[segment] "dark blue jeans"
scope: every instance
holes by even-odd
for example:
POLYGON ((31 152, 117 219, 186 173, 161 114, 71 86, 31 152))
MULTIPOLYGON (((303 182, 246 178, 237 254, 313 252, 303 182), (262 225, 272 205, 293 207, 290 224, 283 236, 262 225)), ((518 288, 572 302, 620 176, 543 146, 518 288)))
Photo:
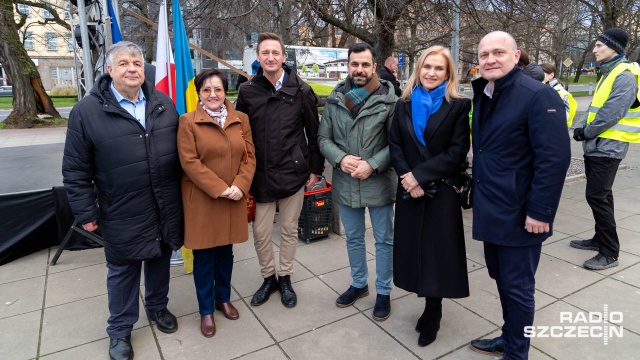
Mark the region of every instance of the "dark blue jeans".
POLYGON ((194 264, 193 275, 199 307, 199 312, 202 316, 211 314, 215 311, 214 302, 223 303, 230 301, 231 287, 231 280, 233 265, 233 249, 231 244, 223 246, 198 250, 193 250, 194 260, 194 264))
POLYGON ((485 261, 490 277, 496 281, 501 302, 504 323, 502 329, 502 336, 505 340, 506 344, 505 352, 510 360, 522 360, 527 359, 530 345, 530 339, 524 336, 524 327, 533 325, 535 309, 535 274, 538 266, 541 253, 541 244, 531 246, 517 247, 501 246, 484 242, 485 261))

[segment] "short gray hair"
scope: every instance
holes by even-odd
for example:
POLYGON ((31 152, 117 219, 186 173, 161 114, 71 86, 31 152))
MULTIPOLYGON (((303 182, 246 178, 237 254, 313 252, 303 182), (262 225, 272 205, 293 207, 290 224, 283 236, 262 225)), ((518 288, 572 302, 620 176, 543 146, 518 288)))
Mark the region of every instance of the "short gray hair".
POLYGON ((144 58, 142 48, 136 44, 128 41, 121 41, 112 45, 108 50, 106 54, 106 66, 113 66, 113 61, 116 55, 125 52, 131 55, 135 55, 140 56, 143 60, 144 64, 144 58))

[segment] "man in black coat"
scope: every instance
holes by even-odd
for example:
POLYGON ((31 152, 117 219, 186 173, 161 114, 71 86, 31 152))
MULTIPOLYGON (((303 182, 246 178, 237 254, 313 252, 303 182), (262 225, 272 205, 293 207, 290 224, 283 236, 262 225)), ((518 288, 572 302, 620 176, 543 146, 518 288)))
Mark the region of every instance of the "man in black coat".
POLYGON ((385 60, 384 66, 379 67, 378 73, 379 77, 392 83, 394 87, 395 96, 400 97, 402 92, 399 81, 397 79, 398 61, 395 57, 391 56, 385 60))
POLYGON ((517 65, 520 53, 512 35, 498 30, 485 36, 477 46, 482 78, 473 82, 474 95, 472 128, 474 160, 473 169, 473 239, 483 241, 486 265, 490 276, 496 281, 502 307, 504 323, 501 336, 493 339, 472 341, 470 345, 472 349, 485 354, 501 354, 511 360, 528 359, 530 340, 525 335, 525 327, 533 325, 534 311, 535 274, 540 260, 542 242, 552 235, 552 227, 570 160, 570 149, 563 102, 554 89, 525 75, 517 65))
POLYGON ((107 288, 110 314, 107 330, 110 340, 110 359, 133 359, 130 337, 134 323, 138 320, 140 275, 143 262, 145 274, 145 304, 148 320, 156 322, 159 330, 170 334, 178 330, 177 320, 167 309, 168 300, 170 260, 172 250, 180 249, 183 243, 183 220, 180 187, 181 171, 176 142, 178 115, 170 98, 160 92, 156 92, 150 82, 145 82, 142 49, 133 43, 123 41, 112 46, 106 54, 106 63, 109 74, 99 77, 89 95, 83 99, 72 109, 69 120, 62 167, 63 181, 76 222, 88 231, 95 231, 100 225, 104 241, 107 266, 107 288))
POLYGON ((324 166, 324 159, 319 151, 317 136, 319 123, 315 95, 311 87, 307 84, 289 68, 283 65, 286 58, 284 45, 279 37, 272 33, 262 33, 258 35, 257 56, 260 66, 255 77, 243 84, 236 103, 236 109, 247 114, 249 118, 255 147, 256 169, 250 192, 256 199, 256 213, 253 228, 254 244, 260 265, 263 283, 251 300, 251 306, 263 305, 269 298, 271 293, 280 290, 282 304, 286 307, 294 307, 297 303, 297 296, 290 284, 298 241, 298 220, 304 200, 304 187, 312 188, 322 173, 324 166), (276 275, 272 238, 273 222, 276 209, 276 201, 278 201, 281 236, 279 259, 279 270, 276 275))

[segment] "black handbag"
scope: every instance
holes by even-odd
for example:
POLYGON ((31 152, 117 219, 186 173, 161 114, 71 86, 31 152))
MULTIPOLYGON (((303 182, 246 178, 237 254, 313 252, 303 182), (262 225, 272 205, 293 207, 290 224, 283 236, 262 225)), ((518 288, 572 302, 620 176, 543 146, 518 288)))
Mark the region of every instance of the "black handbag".
POLYGON ((453 188, 459 196, 460 200, 461 207, 464 209, 468 209, 472 208, 473 195, 472 186, 472 175, 467 172, 468 164, 466 160, 463 165, 460 173, 457 177, 444 179, 444 183, 449 186, 453 188))

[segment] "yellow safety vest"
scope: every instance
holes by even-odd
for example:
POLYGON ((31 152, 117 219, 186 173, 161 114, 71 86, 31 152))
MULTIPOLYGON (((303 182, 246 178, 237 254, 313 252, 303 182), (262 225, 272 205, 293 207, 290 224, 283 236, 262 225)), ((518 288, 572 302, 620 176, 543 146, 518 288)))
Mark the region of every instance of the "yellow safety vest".
MULTIPOLYGON (((606 78, 600 80, 596 88, 596 91, 588 110, 587 124, 591 123, 599 110, 608 99, 611 93, 614 81, 617 76, 624 71, 630 71, 635 75, 639 85, 636 97, 640 101, 640 68, 634 63, 623 63, 616 66, 606 78)), ((619 122, 607 130, 596 136, 606 138, 632 143, 640 143, 640 106, 629 110, 619 122)))
MULTIPOLYGON (((558 82, 553 87, 558 93, 563 101, 564 102, 566 97, 568 102, 568 106, 570 106, 566 109, 567 121, 567 126, 570 127, 572 126, 572 122, 577 110, 577 102, 569 92, 558 82)), ((567 105, 565 102, 565 108, 567 105)))

